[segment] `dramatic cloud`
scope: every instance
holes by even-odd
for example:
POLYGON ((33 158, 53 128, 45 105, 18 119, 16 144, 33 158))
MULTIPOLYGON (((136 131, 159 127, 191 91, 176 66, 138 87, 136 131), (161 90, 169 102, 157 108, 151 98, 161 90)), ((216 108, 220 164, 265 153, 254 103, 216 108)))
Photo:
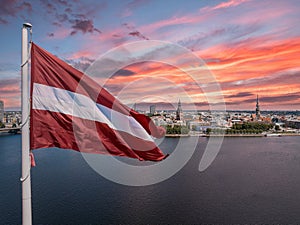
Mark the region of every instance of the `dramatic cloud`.
POLYGON ((78 19, 74 20, 70 20, 70 23, 74 24, 72 25, 73 31, 69 34, 73 35, 80 31, 84 34, 87 33, 93 33, 95 31, 99 33, 101 33, 101 31, 99 29, 95 28, 92 20, 81 20, 78 19))
POLYGON ((300 100, 300 93, 295 93, 291 94, 288 94, 279 96, 275 96, 261 97, 260 100, 262 102, 270 103, 287 102, 299 102, 300 100))
POLYGON ((118 70, 114 75, 115 76, 131 76, 135 74, 136 74, 136 73, 130 70, 126 69, 120 69, 122 70, 118 70))
POLYGON ((130 32, 129 35, 138 37, 145 40, 149 40, 149 38, 148 38, 143 35, 138 31, 132 31, 134 32, 130 32))
MULTIPOLYGON (((238 42, 235 45, 231 44, 214 47, 198 53, 202 58, 215 59, 208 62, 209 69, 212 70, 217 77, 219 81, 235 82, 234 85, 239 85, 251 82, 254 83, 258 81, 254 80, 261 78, 266 80, 269 76, 273 77, 275 74, 277 76, 280 71, 289 71, 290 69, 298 67, 298 56, 300 52, 299 38, 295 38, 274 42, 270 42, 270 39, 266 37, 261 37, 257 38, 253 38, 238 42), (259 67, 259 73, 256 72, 259 67)), ((289 72, 296 71, 293 70, 289 72)))
POLYGON ((13 17, 17 17, 19 13, 28 12, 26 13, 31 13, 32 11, 32 5, 28 2, 24 1, 12 0, 3 0, 1 1, 0 14, 0 24, 7 24, 8 22, 6 18, 7 18, 7 16, 13 17))
MULTIPOLYGON (((208 67, 215 75, 224 93, 227 106, 237 106, 241 105, 251 109, 255 100, 255 95, 258 94, 262 97, 283 95, 289 89, 291 92, 300 91, 298 79, 300 75, 300 69, 298 66, 298 58, 300 51, 300 47, 298 38, 284 39, 283 40, 271 41, 272 37, 265 35, 238 41, 221 45, 216 45, 204 51, 194 52, 200 56, 204 55, 204 60, 208 63, 208 67)), ((202 102, 198 99, 205 99, 204 94, 200 90, 210 90, 211 83, 203 83, 199 86, 190 81, 189 77, 181 73, 175 68, 160 63, 148 63, 135 64, 124 69, 134 72, 134 74, 126 73, 126 76, 117 76, 108 83, 108 89, 116 95, 127 85, 139 79, 146 77, 156 77, 165 78, 174 84, 150 81, 139 87, 132 88, 132 92, 128 91, 125 100, 133 99, 137 92, 150 95, 155 95, 166 96, 166 93, 173 93, 175 86, 183 88, 195 102, 202 102), (159 88, 151 89, 159 83, 159 88)), ((143 48, 144 57, 147 58, 150 54, 158 59, 163 59, 166 57, 177 57, 171 49, 157 49, 153 51, 146 51, 143 48)), ((269 107, 279 107, 277 102, 270 102, 269 107)), ((179 60, 184 68, 189 62, 185 60, 179 60)), ((286 98, 292 97, 293 107, 298 99, 289 95, 286 98)), ((112 66, 116 62, 106 62, 105 65, 112 66)), ((134 26, 126 24, 127 27, 134 28, 134 26)), ((237 37, 241 32, 236 32, 237 37)))
POLYGON ((229 98, 237 98, 246 97, 250 97, 251 96, 252 98, 253 94, 254 93, 248 92, 239 92, 239 93, 232 95, 226 97, 229 98))
POLYGON ((124 23, 121 25, 130 31, 128 34, 128 35, 140 38, 140 39, 149 40, 149 38, 145 37, 141 32, 137 31, 134 25, 128 23, 124 23))
MULTIPOLYGON (((92 18, 98 11, 106 7, 105 3, 96 4, 93 8, 86 5, 79 5, 79 3, 73 2, 73 4, 69 3, 66 1, 58 0, 53 1, 40 1, 46 7, 47 11, 55 20, 52 24, 57 27, 70 27, 71 31, 69 31, 69 35, 74 35, 80 32, 83 34, 91 34, 95 32, 98 33, 102 33, 99 29, 94 26, 94 21, 92 18), (77 11, 77 8, 80 8, 80 13, 73 13, 77 11)), ((59 37, 61 35, 56 35, 57 31, 52 32, 55 36, 59 37)))

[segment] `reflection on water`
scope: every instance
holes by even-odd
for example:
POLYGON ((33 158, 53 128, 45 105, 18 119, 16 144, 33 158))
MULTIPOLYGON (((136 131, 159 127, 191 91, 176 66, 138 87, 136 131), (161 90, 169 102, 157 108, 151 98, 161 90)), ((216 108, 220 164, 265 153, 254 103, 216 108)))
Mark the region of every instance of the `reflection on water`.
MULTIPOLYGON (((85 162, 80 153, 74 151, 54 149, 42 150, 34 150, 37 166, 32 169, 33 224, 198 224, 202 223, 211 224, 299 224, 300 220, 299 212, 300 192, 300 137, 281 137, 279 138, 225 138, 221 149, 217 157, 210 167, 202 173, 198 171, 199 163, 207 142, 207 138, 200 138, 196 151, 187 165, 174 176, 161 183, 144 187, 129 187, 113 183, 100 176, 85 162)), ((0 180, 0 224, 21 224, 21 185, 19 181, 21 172, 20 165, 20 135, 0 136, 0 167, 1 171, 0 180)), ((170 138, 163 141, 161 148, 166 152, 176 146, 176 139, 170 138)), ((187 145, 191 141, 192 137, 183 139, 187 145)))

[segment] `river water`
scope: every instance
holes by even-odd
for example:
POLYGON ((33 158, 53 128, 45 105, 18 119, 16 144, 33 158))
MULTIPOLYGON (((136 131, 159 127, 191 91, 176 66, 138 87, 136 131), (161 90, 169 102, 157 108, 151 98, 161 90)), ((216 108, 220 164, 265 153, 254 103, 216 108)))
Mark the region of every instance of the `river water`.
MULTIPOLYGON (((300 224, 300 136, 296 137, 237 137, 225 138, 219 153, 209 168, 203 172, 198 171, 199 163, 208 139, 202 137, 198 139, 198 143, 195 153, 186 165, 177 173, 167 180, 150 186, 134 187, 117 184, 104 178, 94 171, 86 162, 80 153, 75 151, 56 149, 38 150, 34 151, 37 166, 32 169, 32 200, 33 220, 34 224, 300 224)), ((21 184, 19 180, 21 173, 21 135, 8 135, 0 137, 0 224, 21 224, 21 184)), ((166 138, 161 146, 162 150, 167 152, 176 146, 178 140, 174 138, 166 138)), ((196 137, 190 137, 183 140, 188 147, 189 142, 195 141, 196 137)))

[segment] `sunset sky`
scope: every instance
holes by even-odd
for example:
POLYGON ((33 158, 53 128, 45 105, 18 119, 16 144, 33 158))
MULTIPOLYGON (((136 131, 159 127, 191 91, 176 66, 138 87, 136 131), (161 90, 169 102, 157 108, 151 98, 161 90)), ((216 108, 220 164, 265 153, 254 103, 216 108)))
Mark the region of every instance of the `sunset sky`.
POLYGON ((81 0, 71 1, 60 0, 46 1, 37 1, 1 0, 0 17, 1 38, 0 65, 0 100, 4 100, 5 110, 20 109, 21 28, 24 22, 30 22, 33 26, 33 42, 94 78, 106 88, 123 102, 129 105, 137 103, 140 107, 155 103, 158 109, 166 107, 166 102, 173 104, 180 99, 188 108, 192 101, 198 109, 208 109, 207 96, 215 95, 214 105, 224 100, 227 110, 255 110, 256 95, 259 95, 262 110, 300 110, 300 0, 210 0, 166 1, 137 0, 127 1, 116 0, 104 1, 81 0), (129 52, 134 51, 134 61, 132 54, 130 60, 118 56, 101 67, 93 67, 95 60, 101 60, 108 51, 122 51, 129 46, 129 52), (105 78, 100 76, 108 69, 116 65, 116 61, 120 60, 128 64, 113 74, 106 74, 105 78), (199 58, 202 63, 195 65, 187 55, 176 52, 176 48, 182 48, 189 56, 199 58), (174 48, 153 46, 149 43, 153 40, 162 41, 170 45, 174 44, 174 48), (220 92, 205 88, 216 81, 220 86, 220 92), (142 62, 146 55, 152 54, 155 60, 142 62), (139 48, 130 44, 138 41, 143 41, 139 48), (195 80, 185 71, 193 71, 195 80))

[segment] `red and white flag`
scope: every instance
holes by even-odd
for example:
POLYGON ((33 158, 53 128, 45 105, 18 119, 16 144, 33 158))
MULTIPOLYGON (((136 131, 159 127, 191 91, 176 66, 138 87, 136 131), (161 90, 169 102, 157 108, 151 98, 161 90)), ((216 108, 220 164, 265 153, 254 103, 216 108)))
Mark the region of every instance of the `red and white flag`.
POLYGON ((165 133, 164 129, 160 127, 156 127, 150 118, 137 112, 122 104, 108 92, 89 77, 43 49, 32 43, 31 52, 31 111, 30 120, 30 144, 32 150, 40 148, 56 147, 75 150, 88 153, 95 153, 129 157, 144 160, 159 161, 166 157, 154 142, 151 136, 158 137, 162 137, 165 133))

